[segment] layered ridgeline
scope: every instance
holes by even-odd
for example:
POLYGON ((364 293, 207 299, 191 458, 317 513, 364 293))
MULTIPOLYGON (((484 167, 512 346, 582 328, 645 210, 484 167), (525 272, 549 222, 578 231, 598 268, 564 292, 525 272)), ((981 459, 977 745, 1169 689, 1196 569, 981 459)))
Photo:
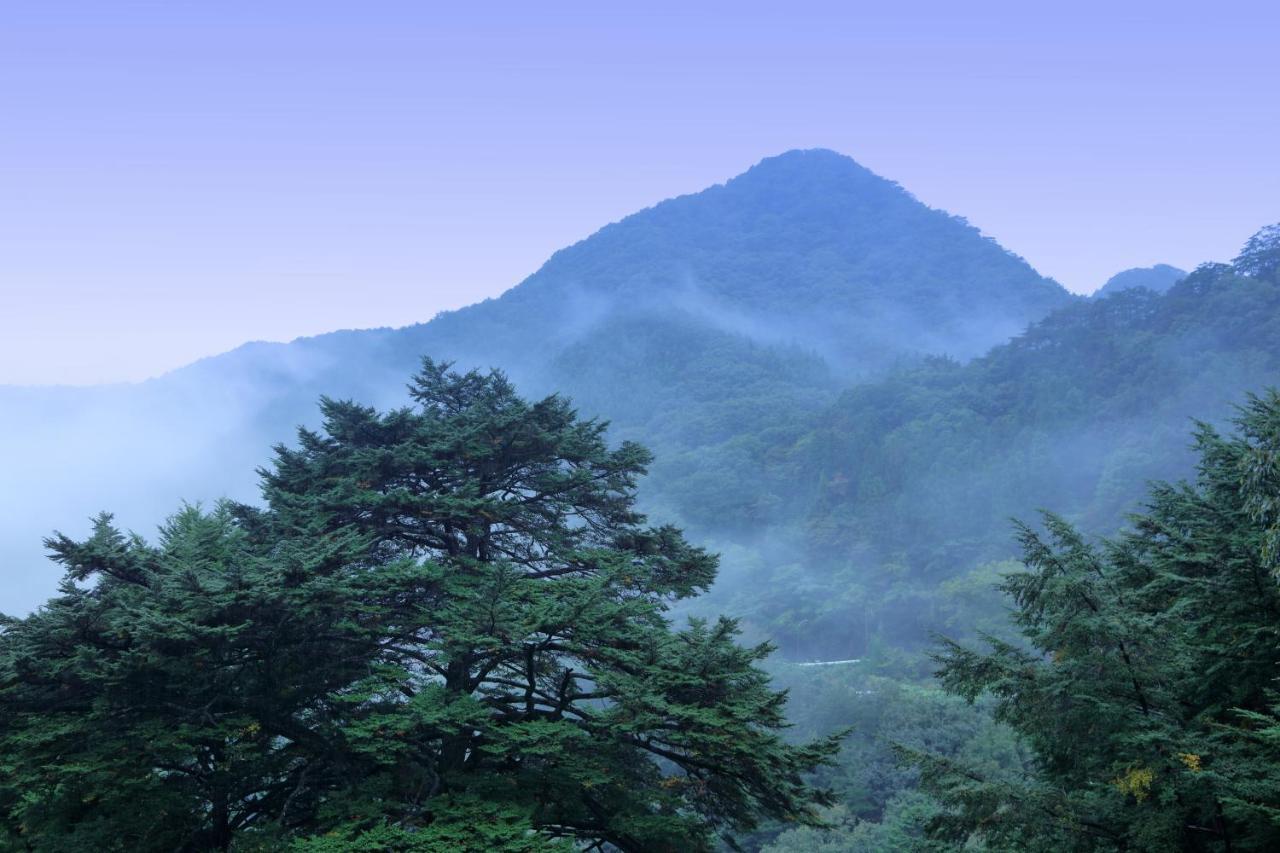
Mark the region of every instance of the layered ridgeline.
POLYGON ((44 563, 39 542, 53 527, 79 533, 90 515, 107 506, 118 508, 120 524, 147 532, 178 499, 253 498, 256 468, 299 422, 312 422, 319 394, 388 406, 401 400, 404 380, 422 355, 505 369, 526 393, 566 391, 584 412, 612 418, 619 437, 643 439, 657 451, 660 463, 643 496, 661 515, 678 516, 693 502, 716 528, 768 522, 783 501, 778 494, 726 490, 757 468, 763 452, 800 437, 842 386, 923 354, 978 355, 1073 298, 960 219, 924 206, 903 189, 831 151, 796 151, 769 159, 727 183, 641 211, 554 255, 540 270, 501 297, 406 328, 340 332, 285 344, 251 344, 145 383, 90 389, 0 389, 0 466, 6 473, 0 516, 3 611, 28 610, 52 591, 55 574, 44 563))
POLYGON ((1140 288, 1065 307, 1031 327, 1025 334, 968 363, 938 357, 846 390, 799 439, 769 450, 763 474, 743 483, 740 488, 780 496, 768 545, 727 564, 741 575, 726 577, 710 606, 749 614, 752 623, 795 655, 846 658, 864 654, 877 640, 892 646, 921 645, 934 630, 966 634, 1004 622, 999 598, 985 597, 1006 560, 1018 555, 1010 518, 1034 519, 1037 509, 1052 508, 1090 535, 1112 535, 1143 502, 1147 481, 1190 476, 1194 460, 1188 436, 1195 422, 1225 423, 1249 392, 1280 384, 1280 264, 1253 269, 1239 260, 1235 265, 1206 264, 1162 294, 1140 288))

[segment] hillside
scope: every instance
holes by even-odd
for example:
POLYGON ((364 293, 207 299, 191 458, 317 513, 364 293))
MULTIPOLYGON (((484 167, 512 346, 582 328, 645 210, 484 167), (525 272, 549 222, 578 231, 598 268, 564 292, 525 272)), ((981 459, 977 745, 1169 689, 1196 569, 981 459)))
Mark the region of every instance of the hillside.
POLYGON ((767 160, 725 184, 642 211, 561 252, 490 310, 495 316, 556 305, 557 326, 575 328, 587 318, 618 312, 678 308, 717 327, 770 343, 797 343, 820 354, 842 370, 862 373, 907 351, 973 356, 1021 331, 1028 322, 1069 301, 1067 293, 957 217, 925 207, 901 188, 831 151, 793 151, 767 160))
POLYGON ((723 492, 722 485, 755 467, 760 444, 794 436, 850 380, 880 373, 896 362, 934 352, 969 358, 1002 341, 1073 297, 960 219, 922 205, 903 189, 831 151, 795 151, 769 159, 726 183, 639 212, 554 255, 540 270, 500 297, 405 328, 339 332, 284 344, 250 344, 144 383, 89 389, 0 389, 0 404, 6 413, 0 462, 11 475, 0 526, 0 551, 7 593, 0 610, 27 610, 52 591, 53 574, 44 567, 39 542, 51 529, 81 530, 90 514, 112 506, 124 525, 147 532, 175 501, 254 497, 254 470, 275 442, 289 440, 297 423, 315 423, 315 400, 322 394, 383 405, 400 404, 404 381, 423 355, 507 371, 526 393, 566 392, 587 412, 613 419, 618 433, 648 441, 662 460, 644 495, 651 507, 678 514, 665 496, 675 479, 708 510, 719 506, 733 523, 746 512, 766 513, 781 497, 753 495, 753 511, 723 492))
MULTIPOLYGON (((705 595, 653 599, 655 625, 684 625, 686 616, 734 615, 711 632, 697 620, 682 638, 729 637, 775 642, 778 652, 751 684, 791 690, 786 722, 790 751, 855 726, 838 757, 811 777, 835 794, 827 830, 769 821, 741 840, 746 850, 907 849, 952 794, 936 767, 978 766, 1000 791, 1033 778, 1041 764, 992 705, 933 682, 932 638, 999 638, 1015 658, 1023 647, 996 585, 1023 566, 1011 516, 1037 524, 1036 509, 1053 509, 1088 537, 1114 534, 1154 493, 1185 509, 1184 490, 1147 490, 1146 482, 1194 474, 1193 418, 1222 425, 1250 392, 1280 383, 1280 241, 1266 228, 1231 265, 1207 263, 1163 292, 1139 285, 1099 299, 1074 299, 956 219, 918 205, 906 193, 835 154, 800 152, 773 159, 730 183, 641 212, 558 254, 533 276, 500 298, 408 328, 341 332, 286 344, 250 344, 144 384, 82 389, 0 388, 5 421, 0 463, 8 478, 0 524, 6 610, 35 606, 49 592, 57 570, 41 565, 38 538, 56 526, 81 535, 86 517, 106 506, 144 534, 182 499, 255 498, 255 469, 298 422, 315 425, 320 394, 394 408, 407 404, 404 383, 423 355, 506 369, 526 396, 563 391, 584 416, 612 418, 608 442, 635 438, 657 452, 637 497, 652 520, 682 525, 692 541, 721 554, 719 577, 705 595), (1029 323, 1008 341, 1002 324, 1029 323), (928 770, 902 766, 904 753, 928 770)), ((330 402, 326 429, 279 453, 266 482, 275 507, 237 507, 238 529, 265 549, 256 582, 266 623, 244 613, 244 574, 224 572, 220 556, 187 571, 188 556, 210 546, 220 555, 232 516, 184 511, 160 538, 160 551, 103 527, 85 545, 66 538, 49 543, 75 573, 59 604, 21 623, 42 639, 14 661, 88 660, 62 641, 72 631, 101 631, 108 652, 143 626, 166 651, 179 603, 223 595, 242 624, 259 631, 267 657, 277 653, 280 628, 309 650, 317 636, 279 596, 301 577, 279 553, 325 556, 349 540, 313 534, 350 513, 379 529, 416 528, 422 515, 404 510, 403 463, 419 464, 416 427, 456 408, 456 389, 489 386, 507 402, 485 412, 526 411, 562 424, 577 417, 559 403, 525 408, 502 380, 419 376, 416 392, 441 394, 431 415, 330 402), (75 585, 114 563, 127 579, 136 564, 164 578, 161 599, 129 579, 111 625, 67 613, 100 597, 75 585), (411 452, 368 452, 390 436, 411 452)), ((432 619, 474 599, 442 591, 440 565, 428 559, 421 575, 358 571, 339 606, 327 579, 295 601, 322 600, 322 618, 347 631, 371 602, 361 583, 392 583, 381 604, 415 602, 393 586, 405 580, 442 598, 404 612, 432 619)), ((473 456, 560 445, 560 441, 474 440, 472 412, 457 410, 464 422, 438 432, 460 477, 488 467, 473 456)), ((192 673, 180 654, 162 680, 220 700, 242 692, 192 673)), ((1217 466, 1234 474, 1247 445, 1208 442, 1217 466)), ((632 603, 640 555, 617 565, 620 601, 632 603)), ((564 635, 593 635, 580 610, 557 603, 564 635)), ((472 621, 490 624, 499 647, 527 629, 497 624, 486 602, 472 621)), ((59 748, 25 737, 37 747, 22 763, 42 775, 59 748)), ((1195 537, 1196 567, 1225 565, 1211 540, 1195 537)), ((1148 615, 1190 637, 1160 592, 1148 615)), ((422 513, 444 507, 450 537, 457 503, 424 490, 422 513)), ((1265 690, 1274 656, 1267 646, 1251 694, 1265 690)), ((1232 622, 1207 609, 1202 623, 1234 639, 1232 622)), ((515 704, 529 707, 525 683, 503 676, 515 704)), ((677 656, 666 665, 684 696, 688 669, 677 656)), ((222 616, 215 613, 209 646, 224 654, 222 616)), ((1252 613, 1251 604, 1234 592, 1213 601, 1252 613)), ((504 494, 558 495, 542 481, 504 494)), ((509 676, 528 679, 526 644, 509 676)), ((311 653, 293 660, 301 674, 317 671, 311 653)), ((25 719, 43 732, 43 698, 25 719)), ((558 549, 591 526, 555 533, 558 549)), ((1058 643, 1037 660, 1056 672, 1058 643)), ((1149 526, 1144 533, 1165 544, 1177 539, 1149 526)), ((712 741, 723 742, 724 724, 710 722, 712 741)), ((576 588, 598 605, 595 582, 576 588)), ((276 672, 258 692, 276 696, 276 672)), ((541 545, 518 559, 545 559, 541 545)), ((564 552, 578 572, 581 551, 564 552)))
POLYGON ((789 447, 771 447, 764 475, 745 480, 738 489, 789 490, 763 555, 744 557, 709 608, 737 610, 795 654, 841 658, 865 655, 874 639, 909 645, 938 630, 972 631, 985 606, 954 599, 991 583, 991 564, 1016 555, 1011 518, 1035 521, 1038 509, 1053 509, 1092 535, 1112 535, 1127 513, 1139 510, 1147 481, 1190 476, 1193 459, 1187 436, 1197 418, 1222 424, 1249 393, 1280 384, 1280 280, 1275 273, 1246 277, 1227 265, 1207 264, 1161 295, 1142 288, 1063 308, 1030 328, 1025 334, 966 364, 940 357, 846 391, 789 447), (773 591, 767 600, 749 591, 764 588, 773 591), (957 606, 968 608, 963 619, 954 618, 957 606))

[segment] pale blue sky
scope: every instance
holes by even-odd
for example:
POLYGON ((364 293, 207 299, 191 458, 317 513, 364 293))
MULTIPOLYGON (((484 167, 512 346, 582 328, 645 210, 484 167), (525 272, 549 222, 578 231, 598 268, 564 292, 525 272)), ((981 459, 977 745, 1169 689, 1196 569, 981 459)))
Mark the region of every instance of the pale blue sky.
POLYGON ((251 339, 283 340, 338 328, 401 325, 501 292, 535 269, 551 252, 640 207, 726 179, 763 157, 794 147, 832 147, 906 186, 925 202, 959 213, 1074 291, 1089 291, 1121 268, 1163 262, 1184 266, 1230 257, 1253 229, 1280 219, 1280 3, 657 3, 442 4, 419 2, 80 2, 0 0, 0 383, 94 382, 147 377, 251 339))

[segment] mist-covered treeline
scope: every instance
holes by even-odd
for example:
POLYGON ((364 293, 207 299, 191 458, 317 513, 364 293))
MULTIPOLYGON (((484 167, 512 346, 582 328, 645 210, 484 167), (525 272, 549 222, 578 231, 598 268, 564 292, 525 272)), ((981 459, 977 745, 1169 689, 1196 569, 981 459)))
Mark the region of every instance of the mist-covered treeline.
POLYGON ((0 622, 0 843, 7 849, 86 851, 191 850, 400 851, 702 850, 770 819, 812 825, 831 797, 804 779, 839 747, 830 734, 801 745, 783 740, 785 697, 758 666, 772 647, 740 645, 732 619, 673 626, 667 611, 712 584, 717 560, 670 525, 652 526, 634 509, 636 485, 651 456, 637 443, 607 444, 604 424, 580 417, 562 397, 525 401, 502 373, 456 372, 427 358, 409 386, 411 406, 387 411, 326 398, 320 430, 301 430, 298 449, 281 447, 262 477, 265 507, 223 502, 210 511, 180 507, 153 544, 125 535, 103 514, 87 539, 58 536, 48 542, 64 572, 60 593, 29 617, 0 622))
POLYGON ((798 678, 799 669, 783 670, 779 682, 795 685, 792 696, 808 734, 850 719, 859 729, 835 770, 820 774, 844 792, 826 827, 791 828, 762 841, 768 853, 801 851, 968 850, 1049 851, 1272 850, 1278 842, 1275 814, 1280 797, 1275 670, 1280 644, 1275 628, 1280 598, 1275 566, 1280 533, 1275 506, 1280 487, 1280 395, 1248 398, 1226 431, 1203 425, 1195 430, 1196 475, 1188 482, 1150 484, 1140 511, 1119 536, 1094 542, 1059 516, 1045 516, 1043 533, 1026 526, 1017 531, 1023 565, 1007 567, 1000 589, 1009 597, 1011 634, 937 643, 933 659, 942 687, 831 670, 798 678))
MULTIPOLYGON (((175 500, 254 499, 253 468, 300 423, 315 424, 314 401, 321 393, 385 406, 401 399, 404 381, 425 354, 466 367, 503 368, 526 394, 566 393, 586 412, 612 418, 617 436, 642 439, 659 450, 673 473, 712 447, 745 472, 778 429, 815 412, 851 381, 880 372, 900 359, 930 352, 974 357, 1073 297, 956 217, 923 206, 902 189, 832 151, 797 151, 767 160, 730 182, 641 211, 554 255, 540 270, 500 297, 405 328, 339 332, 284 344, 251 344, 142 384, 86 389, 0 388, 0 466, 6 473, 0 532, 5 587, 0 610, 27 611, 54 590, 39 542, 53 528, 84 531, 91 515, 110 505, 127 528, 152 530, 175 500)), ((662 499, 653 482, 643 497, 651 507, 662 499)))
MULTIPOLYGON (((1053 736, 1012 713, 1003 684, 975 676, 953 693, 933 679, 936 635, 1052 658, 1056 651, 1017 631, 1033 617, 1003 594, 1027 558, 1010 522, 1050 508, 1088 540, 1128 529, 1150 495, 1147 482, 1192 476, 1205 451, 1190 439, 1194 420, 1224 427, 1248 392, 1280 384, 1280 279, 1275 228, 1260 232, 1232 264, 1208 263, 1160 292, 1126 285, 1093 300, 1076 299, 975 230, 831 152, 796 152, 770 160, 723 186, 657 205, 565 250, 505 296, 404 329, 338 333, 283 345, 254 344, 141 385, 86 389, 0 389, 4 502, 0 531, 6 599, 0 608, 21 613, 52 593, 60 570, 42 560, 40 540, 55 527, 70 533, 54 547, 65 566, 81 549, 122 549, 141 565, 173 569, 209 536, 231 540, 280 493, 260 494, 256 467, 309 447, 294 425, 322 426, 314 401, 324 393, 349 413, 397 406, 420 356, 505 371, 521 395, 562 394, 583 417, 608 419, 608 442, 638 441, 655 453, 635 491, 636 508, 721 556, 711 589, 662 600, 674 622, 726 613, 739 619, 732 631, 682 635, 750 681, 761 664, 790 695, 787 738, 759 742, 790 780, 792 801, 768 803, 768 781, 727 794, 646 788, 658 779, 630 780, 677 812, 692 808, 700 817, 682 829, 706 840, 728 826, 749 850, 894 850, 922 846, 1016 849, 1033 836, 984 833, 980 819, 1026 802, 992 797, 999 786, 1062 784, 1041 772, 1053 736), (183 511, 151 545, 127 535, 159 522, 183 500, 204 500, 206 511, 183 511), (744 642, 776 642, 776 654, 731 652, 738 629, 744 642), (86 520, 103 508, 119 513, 107 533, 95 533, 86 520), (816 744, 843 732, 843 748, 829 766, 816 744), (955 768, 988 786, 972 791, 956 783, 955 768), (830 826, 793 826, 812 815, 830 826)), ((1158 849, 1171 835, 1126 836, 1113 825, 1154 804, 1134 792, 1161 789, 1157 780, 1178 766, 1116 751, 1131 763, 1139 789, 1111 784, 1124 774, 1074 780, 1120 796, 1109 834, 1077 841, 1084 849, 1158 849)), ((495 822, 516 839, 565 803, 492 807, 486 793, 450 814, 495 822)), ((286 815, 302 803, 280 779, 310 790, 291 754, 274 755, 257 769, 286 815)), ((572 746, 531 736, 504 741, 508 756, 572 746)), ((308 825, 354 839, 370 827, 330 817, 308 825)), ((214 741, 255 718, 241 706, 211 730, 214 741)), ((1189 849, 1225 849, 1222 827, 1197 836, 1189 849)), ((267 550, 302 541, 278 530, 258 544, 267 550)), ((1243 703, 1250 714, 1270 715, 1259 687, 1243 703)), ((405 776, 379 776, 416 808, 405 776)), ((755 680, 747 701, 765 714, 767 686, 755 680)), ((1265 783, 1255 794, 1258 815, 1274 805, 1265 783)), ((1084 814, 1073 800, 1055 814, 1068 823, 1084 814)), ((73 618, 49 642, 74 643, 73 618)), ((641 829, 609 825, 610 844, 641 829)), ((165 576, 178 598, 187 581, 179 571, 165 576)), ((598 817, 571 815, 587 838, 598 817)), ((1257 716, 1257 741, 1268 742, 1272 724, 1257 716)), ((411 781, 433 787, 430 761, 411 781)), ((1206 719, 1225 726, 1235 719, 1217 707, 1206 719)), ((333 714, 333 729, 367 724, 333 714)), ((1248 849, 1254 836, 1233 835, 1233 849, 1248 849)), ((443 744, 438 718, 427 740, 443 744)), ((548 683, 542 698, 569 695, 548 683)))
MULTIPOLYGON (((930 631, 957 619, 946 591, 967 576, 987 573, 986 565, 1015 555, 1007 520, 1050 507, 1092 534, 1112 534, 1140 504, 1147 480, 1187 476, 1195 460, 1186 434, 1195 419, 1221 424, 1249 391, 1280 382, 1280 284, 1273 274, 1245 276, 1229 265, 1209 264, 1193 273, 1162 296, 1142 288, 1060 309, 1014 340, 967 364, 935 357, 847 391, 815 418, 812 427, 769 448, 756 475, 734 483, 733 468, 710 457, 699 461, 722 474, 713 489, 775 508, 773 534, 759 553, 742 558, 743 583, 724 585, 723 595, 764 587, 774 591, 766 600, 747 597, 717 603, 747 612, 794 654, 839 658, 860 656, 872 636, 898 645, 924 642, 930 631)), ((698 510, 711 502, 692 481, 671 486, 688 508, 687 517, 710 523, 698 510)))

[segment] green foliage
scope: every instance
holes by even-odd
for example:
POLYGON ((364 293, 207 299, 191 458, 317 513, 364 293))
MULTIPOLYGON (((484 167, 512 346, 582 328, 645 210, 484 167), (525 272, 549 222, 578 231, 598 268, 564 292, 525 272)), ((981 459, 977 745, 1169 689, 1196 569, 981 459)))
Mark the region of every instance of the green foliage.
POLYGON ((990 701, 973 705, 912 674, 914 661, 865 659, 857 662, 827 666, 773 664, 774 684, 788 690, 792 738, 804 739, 848 729, 842 751, 832 766, 821 768, 812 776, 815 783, 831 789, 840 804, 823 812, 827 826, 794 828, 772 822, 745 840, 749 849, 897 850, 932 843, 923 835, 927 819, 941 808, 917 788, 919 771, 902 763, 899 752, 904 745, 963 762, 999 778, 1014 778, 1029 767, 1029 753, 1010 728, 992 722, 990 701))
MULTIPOLYGON (((1050 505, 1089 535, 1112 535, 1126 514, 1140 507, 1147 480, 1181 478, 1195 469, 1185 430, 1193 416, 1220 424, 1248 389, 1280 382, 1280 277, 1243 276, 1224 264, 1198 269, 1163 295, 1140 289, 1063 308, 1006 345, 966 364, 934 358, 848 390, 794 440, 756 450, 756 473, 721 487, 731 494, 748 494, 762 485, 777 499, 769 528, 745 534, 715 531, 715 542, 726 557, 722 581, 701 606, 743 614, 747 631, 774 638, 791 657, 859 657, 876 642, 918 649, 934 630, 965 636, 977 628, 993 631, 1002 606, 974 584, 961 591, 956 579, 1013 556, 1007 518, 1050 505)), ((1275 458, 1252 457, 1254 476, 1276 478, 1275 458)), ((1275 506, 1252 506, 1278 532, 1275 506)), ((662 478, 652 486, 678 496, 679 484, 662 478)))
POLYGON ((835 395, 836 386, 825 363, 813 354, 787 348, 765 346, 729 332, 707 328, 698 318, 671 314, 647 313, 607 322, 566 349, 552 365, 560 386, 574 389, 574 402, 586 410, 608 413, 616 437, 642 440, 660 456, 650 479, 649 504, 656 510, 701 528, 733 533, 737 539, 762 525, 777 523, 782 512, 793 508, 795 487, 784 464, 788 447, 801 438, 835 395), (762 477, 762 459, 771 461, 770 476, 762 477))
POLYGON ((805 448, 825 486, 814 515, 814 532, 830 550, 847 550, 853 542, 867 541, 883 553, 901 553, 914 565, 952 574, 957 551, 977 560, 1005 557, 1006 518, 1030 507, 1053 505, 1097 531, 1137 505, 1144 480, 1188 473, 1193 461, 1185 450, 1185 424, 1195 413, 1224 412, 1247 390, 1280 377, 1280 280, 1241 277, 1229 269, 1209 268, 1194 273, 1162 296, 1138 290, 1062 309, 1015 340, 966 365, 936 359, 891 379, 847 391, 805 448))
POLYGON ((458 796, 444 795, 439 806, 439 817, 424 827, 395 825, 384 822, 371 826, 363 822, 355 822, 330 830, 322 835, 296 839, 288 849, 293 853, 346 853, 374 850, 390 853, 440 853, 444 851, 485 851, 489 853, 568 853, 575 848, 568 841, 548 839, 533 822, 531 810, 469 795, 458 796))
POLYGON ((1028 645, 993 641, 985 653, 949 642, 939 656, 943 686, 970 700, 989 693, 996 698, 996 717, 1022 734, 1037 755, 1037 772, 1021 780, 999 779, 960 761, 919 750, 911 752, 926 781, 949 807, 933 821, 937 837, 957 841, 976 838, 995 850, 1272 850, 1280 846, 1280 763, 1276 762, 1275 663, 1280 655, 1280 593, 1268 561, 1273 532, 1255 507, 1275 505, 1276 482, 1255 475, 1257 458, 1270 459, 1280 448, 1280 393, 1262 398, 1252 397, 1240 412, 1234 437, 1202 424, 1195 435, 1200 464, 1195 485, 1153 485, 1146 512, 1131 518, 1132 529, 1099 547, 1089 544, 1073 527, 1055 516, 1046 517, 1047 536, 1022 528, 1027 571, 1009 576, 1003 585, 1016 604, 1015 618, 1028 645))
POLYGON ((268 849, 293 842, 299 850, 556 849, 559 842, 610 844, 624 850, 710 850, 715 836, 749 830, 762 818, 810 824, 830 798, 806 784, 802 775, 831 759, 835 738, 794 745, 781 739, 785 701, 758 666, 772 648, 738 646, 735 622, 725 619, 672 629, 667 609, 711 584, 717 561, 669 526, 649 527, 632 504, 650 455, 635 443, 608 448, 602 423, 584 420, 561 397, 525 402, 501 373, 456 373, 428 359, 409 390, 416 406, 387 412, 326 398, 322 430, 300 430, 297 448, 278 447, 274 466, 262 472, 266 508, 222 504, 209 514, 189 507, 174 516, 155 545, 119 533, 105 515, 86 542, 56 536, 48 544, 67 571, 60 596, 26 619, 8 621, 0 638, 0 739, 7 773, 0 792, 5 832, 36 848, 73 850, 268 849))
POLYGON ((854 818, 838 807, 827 814, 829 825, 825 827, 801 827, 788 830, 762 849, 763 853, 886 853, 890 851, 923 851, 946 850, 946 846, 932 841, 925 836, 923 828, 939 809, 937 802, 920 791, 904 791, 897 794, 888 802, 882 820, 874 821, 854 818))
POLYGON ((1066 291, 958 217, 925 206, 899 186, 832 151, 806 149, 769 158, 727 183, 661 203, 604 228, 589 238, 556 254, 518 289, 456 321, 461 325, 518 310, 541 310, 557 302, 581 308, 573 314, 608 314, 620 308, 622 317, 674 308, 715 329, 743 332, 762 342, 800 342, 824 356, 841 373, 863 373, 885 365, 905 353, 941 350, 973 356, 1072 299, 1066 291))
POLYGON ((1233 266, 1242 274, 1257 277, 1273 276, 1280 272, 1280 222, 1266 227, 1254 234, 1233 262, 1233 266))
MULTIPOLYGON (((418 408, 386 411, 326 400, 321 424, 265 471, 268 507, 181 511, 154 546, 121 534, 104 518, 92 539, 50 543, 69 571, 61 596, 31 618, 10 623, 0 644, 0 831, 55 850, 235 845, 241 849, 544 845, 606 837, 622 847, 697 849, 761 821, 748 843, 878 850, 926 843, 918 771, 897 766, 892 743, 979 773, 969 793, 995 810, 1022 796, 1022 815, 1057 813, 1058 801, 1023 780, 1025 751, 987 711, 925 688, 920 646, 937 629, 963 640, 988 632, 1011 654, 1031 654, 1006 623, 996 586, 1011 569, 1006 516, 1051 504, 1085 534, 1109 533, 1142 496, 1143 482, 1191 472, 1184 422, 1195 412, 1216 422, 1243 390, 1280 381, 1280 297, 1272 228, 1259 233, 1232 266, 1205 265, 1163 295, 1135 290, 1090 303, 1075 300, 960 220, 922 207, 901 189, 828 152, 793 152, 723 186, 640 213, 563 252, 508 295, 407 329, 340 333, 281 347, 251 346, 129 393, 129 411, 180 408, 168 432, 227 432, 191 453, 214 460, 204 478, 163 455, 128 463, 233 490, 221 470, 297 419, 319 389, 383 403, 422 351, 505 368, 524 390, 562 389, 614 422, 607 435, 556 398, 526 404, 503 378, 428 367, 413 386, 418 408), (793 692, 793 733, 820 740, 854 726, 843 758, 806 779, 839 795, 828 827, 787 828, 819 803, 800 779, 832 746, 783 744, 781 702, 756 671, 769 646, 740 646, 738 627, 749 641, 776 640, 790 659, 864 657, 872 675, 842 682, 828 669, 775 677, 793 692), (721 579, 707 596, 716 562, 655 520, 677 522, 726 553, 721 579), (969 363, 924 353, 974 356, 1059 308, 1018 338, 969 363), (626 440, 642 441, 660 454, 633 505, 646 454, 626 440), (669 626, 691 612, 705 617, 679 632, 669 626), (252 410, 250 426, 217 419, 252 410)), ((1280 551, 1276 442, 1262 432, 1248 440, 1240 471, 1251 484, 1240 509, 1260 531, 1259 561, 1273 571, 1280 551)), ((1164 771, 1144 758, 1107 770, 1095 787, 1151 809, 1164 789, 1164 771)), ((1273 782, 1263 764, 1219 796, 1225 814, 1269 813, 1273 782)), ((1268 698, 1223 721, 1274 761, 1276 711, 1268 698)), ((1033 849, 1053 834, 1028 818, 1001 843, 1033 849)), ((1165 618, 1115 619, 1134 636, 1165 618)), ((60 400, 35 423, 76 410, 60 400)))

